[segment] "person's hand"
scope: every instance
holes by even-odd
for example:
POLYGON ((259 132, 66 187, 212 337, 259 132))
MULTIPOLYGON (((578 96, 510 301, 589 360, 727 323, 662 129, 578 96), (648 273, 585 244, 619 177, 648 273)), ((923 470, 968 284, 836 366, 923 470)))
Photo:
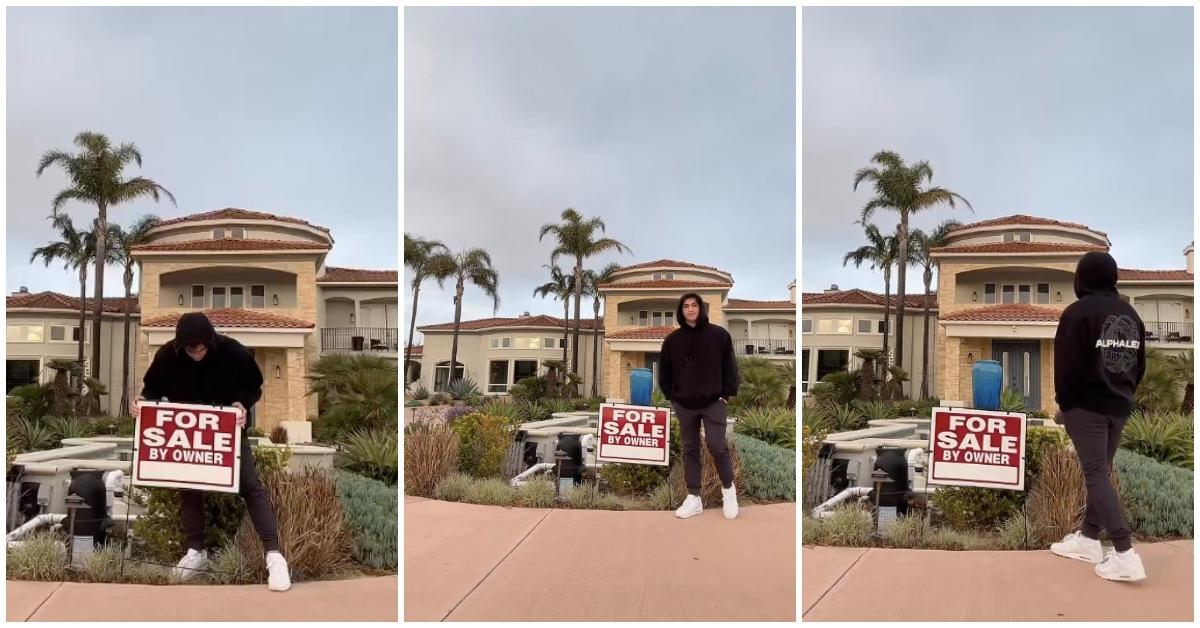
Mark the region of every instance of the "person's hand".
POLYGON ((727 405, 728 403, 728 401, 724 398, 719 398, 719 399, 723 404, 727 405))
POLYGON ((237 427, 241 428, 245 428, 247 421, 247 412, 245 407, 239 402, 235 402, 231 405, 239 410, 236 420, 237 427))
MULTIPOLYGON (((140 416, 140 410, 142 403, 147 400, 144 396, 138 395, 130 401, 130 407, 129 407, 131 415, 135 420, 140 416)), ((160 400, 166 403, 167 399, 165 397, 160 400)))

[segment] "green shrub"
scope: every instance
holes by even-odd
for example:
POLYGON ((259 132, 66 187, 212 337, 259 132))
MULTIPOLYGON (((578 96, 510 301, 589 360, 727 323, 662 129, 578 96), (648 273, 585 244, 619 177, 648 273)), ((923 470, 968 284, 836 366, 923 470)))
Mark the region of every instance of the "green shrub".
POLYGON ((94 435, 96 429, 96 425, 92 420, 81 417, 51 417, 44 420, 54 434, 55 441, 60 443, 63 439, 78 438, 85 438, 94 435))
POLYGON ((1183 391, 1176 371, 1172 366, 1173 360, 1159 348, 1151 348, 1146 351, 1146 366, 1144 374, 1134 394, 1134 406, 1146 413, 1172 412, 1179 409, 1183 391))
POLYGON ((738 393, 735 398, 740 407, 763 407, 784 405, 787 399, 790 382, 782 368, 766 358, 752 357, 745 357, 738 360, 738 370, 740 381, 738 393))
POLYGON ((270 432, 269 439, 274 443, 284 445, 288 444, 288 433, 286 428, 282 425, 278 425, 270 432))
POLYGON ((523 422, 533 422, 547 420, 551 418, 551 414, 549 408, 541 401, 529 399, 516 399, 513 404, 522 423, 523 422))
POLYGON ((895 417, 893 405, 885 401, 873 400, 875 401, 857 400, 853 405, 859 415, 863 416, 865 421, 890 419, 895 417))
POLYGON ((57 441, 51 427, 39 420, 18 417, 7 420, 6 432, 7 445, 19 453, 48 450, 56 447, 57 441))
POLYGON ((477 411, 486 415, 505 418, 511 423, 518 424, 526 420, 518 404, 500 399, 491 399, 478 407, 477 411))
POLYGON ((314 382, 313 391, 333 386, 327 400, 321 400, 324 408, 315 426, 319 440, 333 443, 346 434, 359 429, 375 429, 397 431, 398 424, 399 404, 397 396, 398 376, 396 368, 372 368, 356 368, 332 381, 321 381, 320 387, 314 382))
POLYGON ((579 485, 568 489, 563 496, 562 507, 576 509, 624 511, 645 510, 652 509, 651 505, 648 500, 640 500, 630 497, 617 495, 596 490, 594 483, 590 481, 585 481, 579 485))
POLYGON ((381 482, 339 470, 335 475, 338 496, 354 540, 354 557, 357 562, 378 569, 393 570, 397 568, 398 558, 397 533, 398 521, 398 497, 396 489, 381 482))
POLYGON ((51 533, 42 531, 31 534, 19 546, 8 548, 6 556, 7 578, 13 580, 42 581, 62 581, 67 579, 67 554, 64 540, 58 536, 51 533))
POLYGON ((28 420, 38 420, 50 413, 55 399, 56 392, 52 384, 29 384, 13 388, 8 394, 6 402, 6 418, 20 418, 28 420))
POLYGON ((517 401, 539 401, 549 395, 549 383, 545 376, 532 376, 523 378, 514 384, 509 390, 509 394, 517 401))
POLYGON ((211 561, 210 566, 211 571, 207 575, 212 583, 229 585, 236 584, 248 584, 253 582, 248 565, 248 561, 241 551, 240 547, 235 544, 229 544, 210 554, 211 561))
POLYGON ((406 493, 426 497, 432 495, 434 489, 441 480, 458 470, 458 455, 459 439, 457 434, 447 425, 440 423, 415 423, 405 427, 404 449, 405 453, 404 467, 405 481, 404 486, 406 493))
POLYGON ((867 427, 867 423, 866 419, 857 408, 847 404, 839 404, 828 407, 827 415, 831 428, 831 432, 844 432, 858 430, 867 427))
POLYGON ((810 387, 809 392, 819 404, 848 404, 857 398, 860 387, 862 374, 859 370, 853 371, 839 371, 827 374, 821 381, 810 387))
POLYGON ((1119 449, 1114 462, 1120 481, 1120 491, 1122 502, 1127 512, 1127 522, 1132 531, 1151 536, 1178 536, 1192 538, 1194 523, 1194 476, 1192 471, 1161 463, 1153 459, 1125 449, 1119 449))
POLYGON ((468 487, 463 501, 476 504, 500 506, 515 506, 517 499, 517 489, 497 478, 476 478, 468 487))
POLYGON ((429 398, 429 405, 433 406, 446 405, 453 402, 453 397, 447 392, 436 392, 429 398))
POLYGON ((647 496, 653 488, 668 478, 668 467, 647 465, 618 463, 608 463, 600 467, 599 474, 602 481, 601 487, 607 487, 618 495, 633 496, 647 496))
POLYGON ((1012 388, 1006 387, 1001 391, 1000 400, 1000 410, 1006 412, 1025 412, 1025 407, 1024 397, 1020 392, 1012 388))
POLYGON ((682 503, 686 495, 678 494, 674 494, 671 489, 671 484, 667 481, 661 482, 652 489, 648 497, 648 501, 651 509, 658 510, 673 510, 678 508, 682 503))
POLYGON ((666 408, 671 408, 671 403, 657 386, 655 386, 652 391, 651 402, 651 407, 666 408))
POLYGON ((1036 530, 1029 519, 1023 513, 1016 513, 997 528, 995 542, 997 549, 1013 550, 1028 549, 1048 549, 1048 544, 1043 546, 1037 542, 1036 530))
POLYGON ((1135 412, 1130 418, 1122 433, 1122 447, 1143 455, 1168 464, 1189 469, 1193 468, 1194 437, 1193 416, 1179 413, 1154 414, 1135 412))
POLYGON ((802 470, 805 474, 817 460, 821 448, 828 433, 827 428, 810 426, 807 422, 803 425, 801 458, 802 464, 802 470))
POLYGON ((135 428, 135 422, 133 417, 129 416, 102 416, 95 420, 95 431, 97 435, 114 436, 132 436, 135 428))
POLYGON ((517 489, 516 504, 522 507, 533 508, 554 508, 556 495, 556 487, 554 482, 547 478, 535 478, 527 481, 517 489))
POLYGON ((743 434, 735 434, 733 438, 741 458, 741 475, 747 495, 757 499, 794 501, 796 494, 796 454, 794 450, 772 445, 743 434))
POLYGON ((994 528, 1020 510, 1024 492, 973 487, 940 487, 933 495, 932 504, 941 512, 951 527, 960 530, 977 530, 994 528))
POLYGON ((446 392, 450 393, 455 399, 460 400, 472 399, 479 396, 479 392, 478 387, 475 381, 469 377, 465 376, 456 379, 447 386, 446 392))
POLYGON ((480 413, 473 413, 461 418, 453 424, 452 428, 459 438, 459 470, 475 477, 498 477, 503 469, 504 462, 513 443, 515 427, 507 418, 491 416, 480 413))
POLYGON ((547 398, 540 402, 549 414, 560 413, 575 412, 577 408, 577 404, 578 400, 574 399, 554 398, 547 398))
POLYGON ((434 488, 433 497, 438 500, 454 502, 464 502, 474 478, 463 473, 452 473, 438 482, 434 488))
POLYGON ((871 513, 854 505, 843 505, 834 509, 829 517, 816 519, 805 516, 803 526, 803 543, 808 544, 854 547, 867 547, 873 544, 873 521, 871 513))
POLYGON ((103 583, 120 583, 154 585, 172 584, 171 569, 166 566, 135 561, 123 561, 120 544, 113 543, 100 548, 84 558, 83 566, 73 572, 74 579, 82 582, 103 583))
POLYGON ((735 424, 735 432, 740 433, 765 442, 794 450, 796 446, 796 416, 794 410, 789 408, 753 408, 739 418, 735 424))
POLYGON ((398 471, 398 438, 395 432, 376 430, 358 430, 345 437, 345 447, 342 453, 342 467, 362 475, 396 486, 398 471))
POLYGON ((1041 460, 1052 450, 1061 449, 1070 449, 1071 441, 1065 430, 1053 427, 1028 427, 1026 435, 1026 490, 1032 485, 1032 481, 1039 473, 1041 460))
POLYGON ((410 399, 420 401, 428 399, 430 394, 428 389, 424 385, 420 385, 413 389, 411 394, 410 399))

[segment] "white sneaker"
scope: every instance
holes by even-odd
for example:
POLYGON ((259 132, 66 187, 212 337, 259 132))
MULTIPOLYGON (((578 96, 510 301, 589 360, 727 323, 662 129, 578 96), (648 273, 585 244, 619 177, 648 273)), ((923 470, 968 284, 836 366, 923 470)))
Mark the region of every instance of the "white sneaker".
POLYGON ((1096 564, 1101 563, 1104 559, 1104 552, 1101 542, 1097 539, 1091 539, 1085 536, 1078 530, 1066 536, 1062 541, 1050 545, 1050 550, 1057 555, 1096 564))
POLYGON ((1095 571, 1098 576, 1107 580, 1120 581, 1138 581, 1146 578, 1144 566, 1140 557, 1131 547, 1129 551, 1123 552, 1112 551, 1107 554, 1104 561, 1095 567, 1095 571))
POLYGON ((723 511, 725 518, 731 520, 736 518, 738 514, 738 506, 736 492, 736 485, 732 485, 729 489, 722 488, 723 511))
POLYGON ((209 559, 207 551, 198 551, 194 549, 189 549, 186 555, 177 563, 172 572, 174 577, 180 581, 185 581, 190 579, 197 575, 200 570, 206 569, 209 565, 209 559))
POLYGON ((689 494, 680 507, 675 512, 675 516, 682 519, 689 518, 701 514, 703 510, 702 500, 699 496, 689 494))
POLYGON ((266 565, 269 573, 268 582, 269 590, 274 591, 285 591, 289 590, 291 585, 290 576, 287 563, 281 553, 274 551, 266 553, 266 565))

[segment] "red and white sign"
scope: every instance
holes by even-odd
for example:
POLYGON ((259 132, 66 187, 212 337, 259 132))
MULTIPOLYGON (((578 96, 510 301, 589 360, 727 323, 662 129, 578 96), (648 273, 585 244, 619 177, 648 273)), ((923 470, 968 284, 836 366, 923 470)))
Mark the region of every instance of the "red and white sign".
POLYGON ((597 461, 656 465, 665 466, 669 465, 670 409, 619 404, 604 404, 600 407, 597 454, 597 461))
POLYGON ((132 484, 136 486, 162 487, 238 493, 240 477, 240 429, 236 424, 238 408, 162 402, 142 402, 135 432, 132 484))
POLYGON ((1026 434, 1026 414, 961 408, 934 408, 932 412, 928 483, 937 485, 982 487, 1016 490, 1024 490, 1026 434))

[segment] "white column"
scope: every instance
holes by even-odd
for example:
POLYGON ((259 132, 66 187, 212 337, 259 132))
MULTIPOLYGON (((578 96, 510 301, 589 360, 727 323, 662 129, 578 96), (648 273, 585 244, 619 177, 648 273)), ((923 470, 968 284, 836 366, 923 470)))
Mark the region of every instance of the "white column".
POLYGON ((361 316, 360 305, 360 301, 356 298, 354 301, 354 316, 353 327, 363 327, 361 316))
POLYGON ((749 339, 753 339, 752 323, 752 319, 746 318, 747 330, 747 336, 749 339))

